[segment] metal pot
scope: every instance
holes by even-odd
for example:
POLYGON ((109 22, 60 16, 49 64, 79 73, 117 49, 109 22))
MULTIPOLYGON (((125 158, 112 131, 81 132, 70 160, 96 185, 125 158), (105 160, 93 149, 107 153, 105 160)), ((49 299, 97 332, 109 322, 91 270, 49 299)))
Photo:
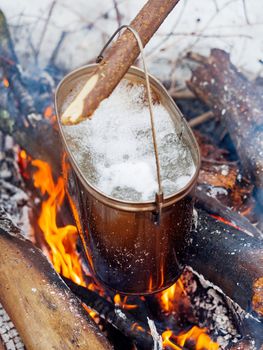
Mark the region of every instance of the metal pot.
MULTIPOLYGON (((183 140, 190 149, 196 168, 195 174, 186 186, 179 191, 170 196, 163 198, 161 214, 157 212, 156 201, 138 202, 128 202, 116 199, 102 193, 84 178, 67 144, 60 121, 61 108, 66 97, 75 85, 84 78, 88 79, 89 75, 94 71, 96 64, 77 69, 66 76, 58 86, 56 94, 56 110, 60 136, 64 145, 65 153, 63 171, 71 206, 90 267, 96 279, 107 287, 126 294, 148 294, 163 290, 175 282, 180 275, 184 267, 181 263, 185 245, 184 239, 187 232, 191 229, 193 206, 193 196, 200 166, 200 157, 198 145, 190 128, 177 107, 161 83, 152 76, 149 76, 151 88, 160 101, 168 111, 177 129, 181 130, 183 140), (156 219, 160 214, 160 222, 156 219)), ((144 72, 137 68, 131 67, 125 77, 133 82, 145 83, 144 72)))

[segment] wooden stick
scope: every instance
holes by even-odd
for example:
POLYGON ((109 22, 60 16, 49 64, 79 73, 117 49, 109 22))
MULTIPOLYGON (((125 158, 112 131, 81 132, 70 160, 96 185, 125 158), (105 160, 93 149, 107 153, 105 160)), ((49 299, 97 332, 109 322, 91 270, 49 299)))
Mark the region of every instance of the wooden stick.
MULTIPOLYGON (((104 58, 100 63, 98 67, 77 96, 64 112, 61 119, 63 124, 75 124, 91 116, 99 105, 101 101, 108 97, 123 77, 129 68, 134 62, 140 53, 138 45, 134 36, 129 30, 125 30, 123 34, 119 38, 106 53, 104 58)), ((138 33, 144 46, 145 46, 170 12, 180 0, 149 0, 130 24, 133 29, 138 33)))
POLYGON ((18 228, 13 225, 11 221, 1 209, 0 212, 0 300, 20 334, 27 349, 30 350, 63 349, 68 350, 101 350, 112 349, 107 341, 82 307, 80 302, 71 292, 55 271, 39 249, 36 248, 31 242, 26 240, 22 237, 18 228))
POLYGON ((196 99, 196 96, 188 89, 187 88, 178 90, 174 88, 169 90, 169 93, 173 99, 177 100, 180 99, 196 99))
POLYGON ((201 124, 213 118, 214 118, 214 113, 212 111, 208 111, 194 118, 189 121, 189 125, 193 128, 200 125, 201 124))

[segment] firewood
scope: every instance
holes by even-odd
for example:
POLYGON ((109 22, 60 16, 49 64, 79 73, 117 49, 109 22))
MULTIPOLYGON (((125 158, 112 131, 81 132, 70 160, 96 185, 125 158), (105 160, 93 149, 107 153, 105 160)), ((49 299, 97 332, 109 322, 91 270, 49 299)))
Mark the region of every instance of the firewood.
POLYGON ((245 216, 239 214, 239 213, 232 210, 228 207, 222 204, 218 199, 213 197, 209 195, 204 186, 198 186, 195 192, 196 204, 207 212, 214 215, 219 216, 234 226, 232 227, 237 227, 247 234, 255 238, 259 239, 263 239, 263 233, 258 229, 254 226, 251 223, 245 216))
POLYGON ((198 210, 198 214, 197 227, 187 236, 188 245, 183 258, 187 264, 210 281, 222 289, 224 293, 241 306, 247 313, 254 313, 258 318, 263 318, 263 242, 252 237, 235 228, 215 219, 201 210, 198 210))
POLYGON ((24 239, 21 235, 21 231, 13 225, 10 219, 6 217, 5 213, 1 209, 0 217, 0 300, 19 332, 25 344, 26 348, 30 350, 63 349, 99 349, 112 349, 107 341, 82 307, 80 302, 68 288, 57 274, 51 265, 41 252, 29 241, 24 239))
POLYGON ((101 296, 97 293, 89 290, 76 284, 67 278, 63 277, 64 280, 74 294, 84 303, 90 308, 99 314, 100 317, 104 319, 111 324, 122 333, 129 338, 141 349, 145 349, 145 350, 153 348, 154 343, 148 326, 133 317, 130 313, 125 310, 119 308, 101 296))
MULTIPOLYGON (((96 70, 86 83, 81 91, 65 111, 62 116, 62 122, 65 124, 75 124, 88 117, 90 117, 99 105, 101 101, 108 97, 137 58, 140 52, 137 41, 134 36, 129 30, 125 30, 124 32, 106 53, 96 70)), ((143 46, 145 46, 179 0, 149 0, 135 18, 130 25, 140 36, 143 46)))
POLYGON ((9 87, 14 95, 14 103, 7 102, 7 105, 0 105, 0 129, 5 134, 11 135, 17 143, 33 157, 47 161, 53 166, 55 172, 60 173, 61 146, 57 132, 49 120, 45 118, 37 112, 32 97, 24 83, 20 68, 18 68, 19 64, 14 48, 5 17, 0 9, 0 65, 3 69, 5 76, 9 83, 9 87), (18 109, 13 108, 16 103, 18 105, 18 109))
POLYGON ((214 116, 213 112, 209 111, 208 111, 194 118, 189 121, 189 126, 190 124, 191 128, 194 128, 207 121, 213 118, 214 118, 214 116))
POLYGON ((187 56, 191 59, 200 64, 193 72, 191 80, 187 82, 187 87, 209 106, 216 117, 223 121, 235 146, 243 167, 244 173, 249 174, 257 186, 259 202, 263 203, 263 123, 262 116, 263 112, 262 95, 263 91, 258 88, 255 83, 251 82, 231 63, 229 55, 222 50, 216 49, 212 49, 209 57, 205 57, 197 54, 191 53, 187 56))

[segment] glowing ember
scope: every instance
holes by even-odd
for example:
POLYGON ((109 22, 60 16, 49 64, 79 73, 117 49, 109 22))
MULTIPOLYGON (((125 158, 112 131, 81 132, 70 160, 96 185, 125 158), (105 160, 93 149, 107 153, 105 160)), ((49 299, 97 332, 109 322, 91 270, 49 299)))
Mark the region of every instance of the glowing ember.
POLYGON ((238 226, 231 222, 219 216, 211 214, 211 216, 217 220, 222 222, 240 231, 241 231, 243 230, 238 227, 238 226))
POLYGON ((5 77, 3 80, 3 84, 5 88, 8 88, 9 86, 9 82, 5 77))
POLYGON ((52 124, 56 121, 56 115, 54 113, 52 106, 47 106, 44 111, 43 114, 45 118, 50 120, 52 124))

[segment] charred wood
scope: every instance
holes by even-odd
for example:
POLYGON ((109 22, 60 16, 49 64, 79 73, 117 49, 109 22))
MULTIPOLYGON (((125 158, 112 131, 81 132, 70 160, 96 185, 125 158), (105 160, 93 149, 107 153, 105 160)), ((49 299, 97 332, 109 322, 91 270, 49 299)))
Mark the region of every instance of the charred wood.
POLYGON ((0 300, 7 311, 19 332, 24 342, 27 349, 34 349, 45 350, 49 348, 64 349, 112 349, 107 341, 82 307, 80 302, 68 288, 57 274, 51 265, 40 251, 31 242, 24 239, 21 235, 20 231, 5 214, 4 210, 0 210, 0 258, 1 262, 0 267, 0 300))
POLYGON ((152 348, 154 344, 153 339, 150 333, 149 327, 134 318, 131 314, 124 310, 119 308, 96 293, 78 285, 73 282, 67 278, 63 277, 64 280, 74 294, 84 303, 90 308, 97 312, 101 318, 105 319, 107 322, 111 324, 116 328, 122 333, 129 338, 138 346, 142 349, 148 350, 152 348))
POLYGON ((196 204, 207 212, 214 215, 222 217, 226 221, 231 225, 236 228, 253 237, 259 239, 263 239, 263 235, 261 231, 256 228, 245 216, 239 214, 239 213, 232 210, 228 207, 224 205, 216 198, 210 195, 205 186, 201 186, 199 185, 195 192, 196 204))
POLYGON ((229 55, 222 50, 216 49, 212 49, 209 57, 205 57, 194 53, 189 53, 188 57, 196 62, 200 64, 193 72, 191 79, 187 84, 190 90, 210 107, 216 117, 218 117, 225 125, 235 146, 245 173, 250 175, 255 182, 258 190, 258 197, 262 205, 263 202, 263 126, 262 115, 263 111, 262 100, 262 96, 263 90, 257 88, 255 83, 251 82, 231 63, 229 55))
POLYGON ((12 92, 13 96, 5 103, 0 103, 0 129, 3 133, 11 135, 18 144, 24 149, 34 158, 38 158, 47 161, 52 164, 56 173, 59 173, 61 154, 61 147, 56 129, 53 126, 50 121, 39 114, 34 105, 34 101, 26 86, 23 82, 23 78, 17 57, 15 53, 14 48, 5 17, 2 11, 0 11, 0 66, 3 69, 5 78, 9 81, 9 88, 12 92))
POLYGON ((191 266, 196 271, 205 277, 205 278, 221 288, 224 293, 241 306, 241 308, 247 312, 255 315, 259 318, 263 318, 263 245, 262 241, 258 240, 235 228, 213 218, 203 211, 198 209, 198 219, 195 229, 187 236, 188 245, 184 258, 186 264, 191 266))

